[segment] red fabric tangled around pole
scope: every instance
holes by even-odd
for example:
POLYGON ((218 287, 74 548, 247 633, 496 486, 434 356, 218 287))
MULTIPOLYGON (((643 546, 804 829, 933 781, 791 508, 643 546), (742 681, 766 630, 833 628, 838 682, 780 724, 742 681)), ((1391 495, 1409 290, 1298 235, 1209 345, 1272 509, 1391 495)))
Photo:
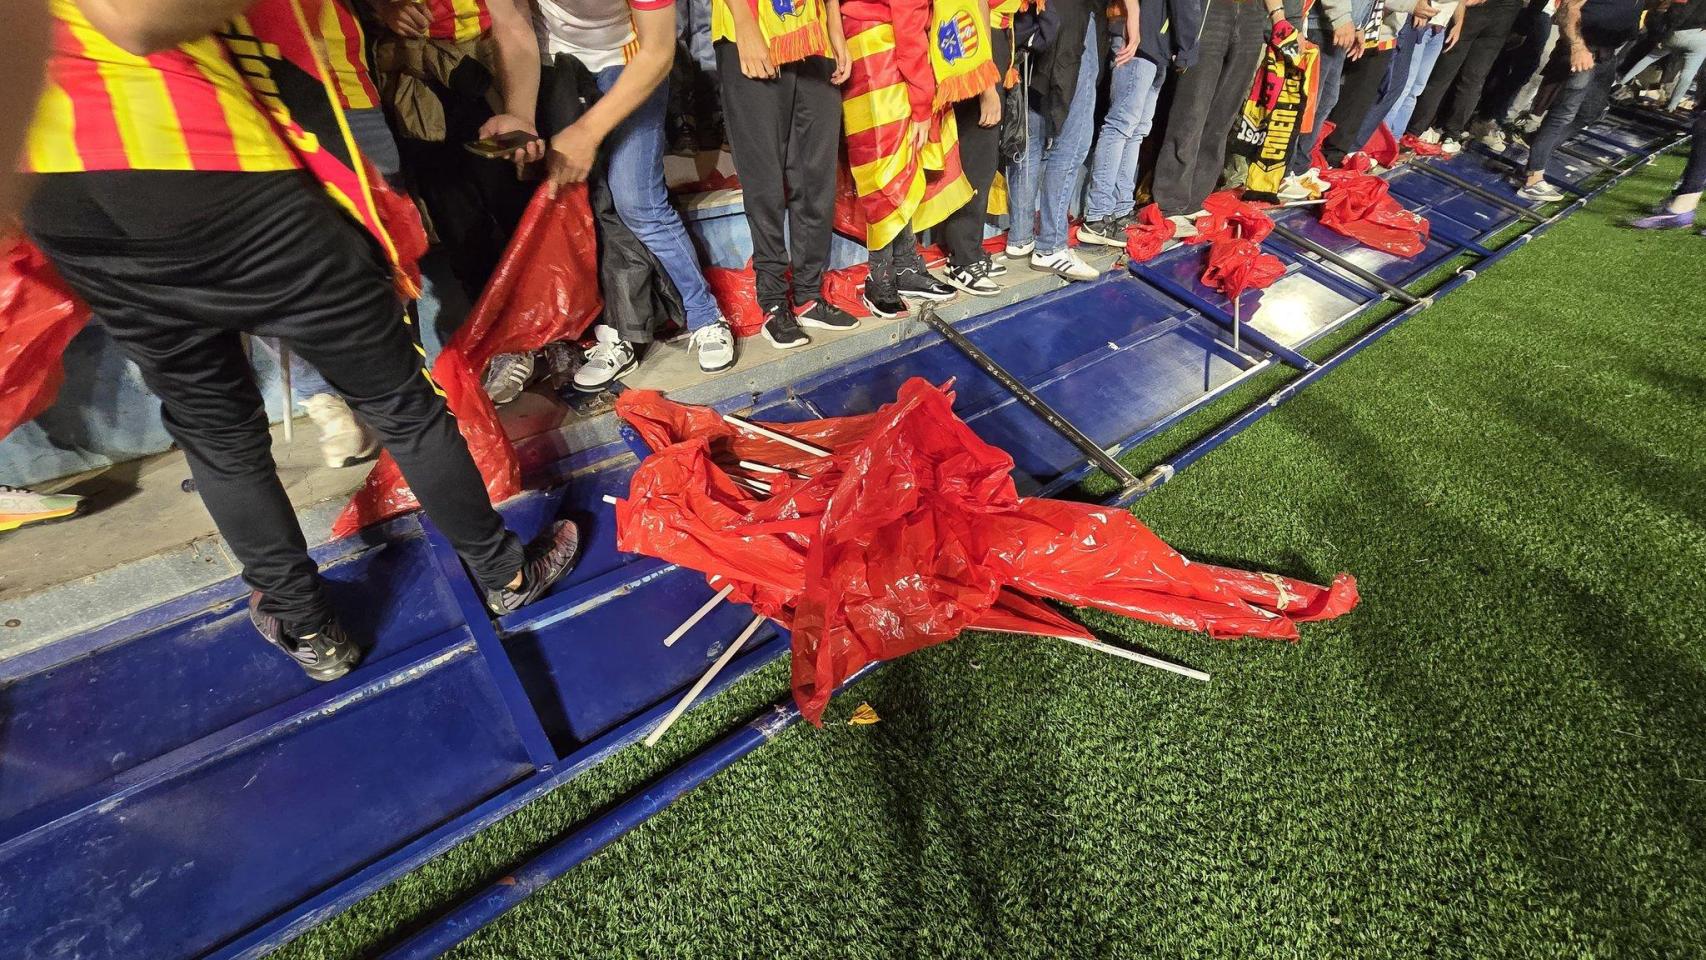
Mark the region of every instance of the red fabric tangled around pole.
POLYGON ((1357 604, 1355 580, 1342 573, 1326 588, 1271 574, 1249 573, 1190 561, 1174 551, 1127 512, 1095 505, 1017 496, 1011 456, 982 441, 952 410, 953 393, 915 378, 904 385, 896 401, 869 415, 765 426, 831 452, 825 458, 738 431, 709 409, 678 405, 651 391, 626 391, 616 409, 654 451, 635 472, 627 498, 616 503, 618 547, 696 569, 735 587, 731 596, 792 630, 794 695, 804 715, 817 724, 834 688, 862 666, 952 639, 967 627, 1091 639, 1084 629, 1038 601, 1056 599, 1220 637, 1298 638, 1297 623, 1340 616, 1357 604), (767 464, 787 472, 753 472, 740 461, 767 464), (770 485, 768 493, 747 486, 754 481, 770 485))
MULTIPOLYGON (((480 380, 488 362, 498 354, 536 350, 553 341, 577 339, 601 313, 596 240, 585 184, 576 184, 550 199, 543 186, 534 195, 495 273, 467 321, 456 332, 433 364, 432 376, 444 396, 495 504, 521 492, 518 460, 480 380)), ((345 536, 372 524, 415 508, 417 503, 393 458, 385 453, 334 524, 334 536, 345 536)))

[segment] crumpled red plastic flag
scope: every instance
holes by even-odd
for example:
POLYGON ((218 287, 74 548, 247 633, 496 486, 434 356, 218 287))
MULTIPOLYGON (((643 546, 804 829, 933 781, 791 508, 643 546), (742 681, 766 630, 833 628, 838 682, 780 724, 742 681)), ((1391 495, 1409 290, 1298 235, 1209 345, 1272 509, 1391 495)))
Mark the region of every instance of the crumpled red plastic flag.
POLYGON ((1240 199, 1233 191, 1220 191, 1207 198, 1204 205, 1209 215, 1197 218, 1198 236, 1187 240, 1188 243, 1209 242, 1210 248, 1201 283, 1233 299, 1250 289, 1265 289, 1285 274, 1284 264, 1276 256, 1262 252, 1259 243, 1273 231, 1273 221, 1260 205, 1240 199))
MULTIPOLYGON (((487 364, 497 354, 534 351, 551 342, 578 338, 601 313, 596 237, 585 184, 574 184, 552 199, 543 184, 532 198, 501 261, 470 316, 449 341, 433 364, 432 373, 483 477, 492 502, 499 502, 521 492, 518 460, 481 382, 487 364)), ((343 536, 419 506, 393 458, 385 453, 335 522, 333 535, 343 536)))
POLYGON ((865 245, 867 238, 867 222, 859 201, 855 185, 844 155, 837 163, 836 176, 836 195, 832 227, 835 232, 861 245, 865 245))
POLYGON ((1164 245, 1174 234, 1174 226, 1162 213, 1157 204, 1149 203, 1139 213, 1139 221, 1127 228, 1126 252, 1129 259, 1136 262, 1146 262, 1158 255, 1164 245))
POLYGON ((90 310, 76 298, 38 248, 21 236, 10 242, 0 260, 0 439, 50 407, 64 379, 62 356, 69 343, 90 319, 90 310))
MULTIPOLYGON (((764 317, 757 300, 756 279, 750 259, 741 269, 708 267, 702 271, 721 312, 738 338, 758 335, 764 323, 764 317)), ((869 269, 867 264, 860 263, 824 272, 823 293, 827 301, 856 317, 869 316, 861 301, 862 288, 869 269)))
POLYGON ((628 497, 617 504, 618 547, 696 569, 734 587, 732 598, 785 625, 793 632, 793 691, 803 714, 816 724, 834 687, 861 667, 951 639, 968 627, 1090 639, 1082 628, 1037 602, 1037 598, 1061 599, 1218 637, 1252 636, 1295 640, 1298 622, 1341 615, 1356 605, 1355 581, 1343 574, 1327 589, 1270 574, 1254 574, 1191 562, 1166 546, 1128 513, 1098 506, 1017 496, 1009 455, 985 443, 952 412, 953 393, 915 378, 903 386, 895 402, 862 416, 764 426, 831 452, 824 458, 733 429, 713 411, 674 404, 654 392, 626 391, 616 409, 656 451, 635 471, 628 497), (782 467, 785 473, 745 472, 742 460, 782 467), (754 479, 771 485, 767 494, 742 484, 754 479))
MULTIPOLYGON (((1390 168, 1397 163, 1400 153, 1398 140, 1382 121, 1361 150, 1382 166, 1390 168)), ((1328 120, 1322 123, 1322 132, 1316 141, 1311 154, 1311 165, 1320 170, 1327 170, 1332 167, 1325 159, 1322 149, 1322 145, 1336 126, 1328 120)), ((1347 159, 1347 167, 1355 155, 1347 159)))
POLYGON ((1404 208, 1390 196, 1388 184, 1382 179, 1357 169, 1331 169, 1323 171, 1322 176, 1333 187, 1326 195, 1320 218, 1323 224, 1372 248, 1405 257, 1412 257, 1425 250, 1429 229, 1428 220, 1404 208))

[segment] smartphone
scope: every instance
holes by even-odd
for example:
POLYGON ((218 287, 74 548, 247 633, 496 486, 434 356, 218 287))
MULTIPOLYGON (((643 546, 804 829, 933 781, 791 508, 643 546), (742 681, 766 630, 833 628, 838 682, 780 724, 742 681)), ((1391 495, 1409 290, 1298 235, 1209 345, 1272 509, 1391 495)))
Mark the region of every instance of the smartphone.
POLYGON ((463 144, 466 150, 480 157, 495 159, 507 158, 511 153, 540 138, 535 135, 520 131, 511 131, 495 137, 485 138, 463 144))

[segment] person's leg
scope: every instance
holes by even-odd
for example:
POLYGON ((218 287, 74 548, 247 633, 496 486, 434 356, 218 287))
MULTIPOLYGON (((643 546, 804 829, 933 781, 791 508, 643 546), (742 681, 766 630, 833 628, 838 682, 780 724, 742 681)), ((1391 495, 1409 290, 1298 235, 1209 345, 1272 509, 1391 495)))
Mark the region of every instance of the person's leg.
POLYGON ((1008 249, 1022 249, 1032 246, 1036 239, 1037 211, 1039 196, 1039 178, 1043 161, 1044 147, 1044 127, 1041 114, 1033 107, 1027 107, 1025 120, 1026 126, 1025 148, 1021 156, 1007 167, 1009 222, 1007 245, 1008 249))
POLYGON ((1312 26, 1309 38, 1320 46, 1319 77, 1314 113, 1316 120, 1313 128, 1294 137, 1287 171, 1292 174, 1303 173, 1312 167, 1312 154, 1319 139, 1323 123, 1331 114, 1339 99, 1343 73, 1347 59, 1345 51, 1333 45, 1331 35, 1317 34, 1312 26))
POLYGON ((1479 104, 1486 79, 1509 36, 1519 10, 1501 8, 1490 13, 1473 39, 1464 41, 1471 45, 1454 85, 1451 109, 1442 121, 1441 128, 1446 135, 1457 136, 1466 132, 1479 104))
POLYGON ((1078 184, 1078 176, 1088 154, 1094 130, 1094 119, 1100 63, 1097 55, 1096 18, 1092 17, 1087 24, 1083 43, 1085 48, 1071 102, 1063 125, 1052 143, 1042 166, 1043 187, 1039 199, 1039 227, 1036 256, 1048 256, 1067 248, 1071 198, 1078 184))
MULTIPOLYGON (((1506 115, 1507 120, 1515 121, 1520 115, 1530 111, 1540 88, 1545 78, 1545 69, 1537 69, 1522 86, 1513 101, 1506 115)), ((1543 68, 1553 53, 1560 34, 1560 29, 1555 20, 1549 28, 1540 52, 1538 62, 1543 68)))
POLYGON ((987 219, 988 198, 999 160, 999 125, 985 128, 977 124, 982 111, 977 97, 960 101, 954 105, 962 168, 974 192, 964 205, 947 217, 937 229, 948 252, 950 268, 962 268, 983 262, 986 254, 982 246, 983 229, 987 219))
POLYGON ((1198 209, 1201 198, 1193 198, 1192 178, 1204 138, 1208 109, 1219 87, 1236 27, 1235 17, 1240 5, 1236 0, 1206 0, 1198 49, 1198 62, 1178 77, 1166 121, 1152 184, 1152 196, 1162 213, 1171 216, 1189 215, 1198 209))
POLYGON ((1135 181, 1135 169, 1130 177, 1124 176, 1128 152, 1135 163, 1136 155, 1130 150, 1147 88, 1145 73, 1153 75, 1154 63, 1139 55, 1123 65, 1112 68, 1107 111, 1097 135, 1091 161, 1084 215, 1085 222, 1093 222, 1129 212, 1135 181), (1122 192, 1121 180, 1127 181, 1122 192))
POLYGON ((1404 132, 1414 136, 1419 136, 1435 126, 1440 106, 1446 94, 1454 84, 1467 56, 1471 25, 1478 26, 1481 22, 1473 7, 1466 15, 1459 42, 1448 50, 1443 49, 1434 62, 1433 69, 1426 74, 1421 93, 1417 96, 1404 132))
MULTIPOLYGON (((1417 48, 1418 32, 1406 18, 1404 26, 1399 30, 1395 47, 1387 63, 1386 73, 1380 85, 1377 98, 1365 117, 1362 127, 1358 132, 1358 139, 1365 144, 1374 135, 1379 125, 1386 121, 1403 92, 1417 48)), ((1403 131, 1393 128, 1394 136, 1400 136, 1403 131)))
POLYGON ((1214 91, 1205 112, 1201 149, 1190 172, 1190 192, 1184 213, 1195 213, 1220 181, 1228 145, 1228 138, 1250 92, 1268 34, 1268 19, 1261 4, 1246 1, 1233 4, 1232 29, 1214 91))
POLYGON ((1706 104, 1696 106, 1693 117, 1690 154, 1684 172, 1673 195, 1672 208, 1679 211, 1685 208, 1691 212, 1698 203, 1702 193, 1706 188, 1706 104))
POLYGON ((1513 48, 1507 49, 1496 62, 1475 115, 1477 120, 1497 123, 1507 116, 1519 92, 1542 64, 1551 27, 1551 16, 1542 8, 1526 8, 1520 13, 1512 34, 1521 33, 1520 42, 1513 48))
POLYGON ((1706 59, 1706 29, 1691 29, 1676 32, 1669 41, 1681 54, 1681 70, 1667 103, 1667 110, 1677 111, 1693 85, 1706 59))
MULTIPOLYGON (((697 254, 676 209, 671 205, 663 168, 665 141, 664 117, 668 95, 667 82, 660 85, 645 102, 619 124, 605 139, 607 184, 619 218, 659 261, 682 300, 688 328, 694 331, 720 321, 721 314, 702 272, 697 254)), ((600 91, 608 92, 624 68, 616 67, 601 71, 597 79, 600 91)))
POLYGON ((840 140, 842 100, 839 88, 829 81, 834 63, 825 57, 811 57, 781 68, 794 76, 790 126, 785 156, 794 303, 801 306, 822 298, 822 279, 830 249, 835 203, 835 173, 840 140))
POLYGON ((1535 185, 1543 181, 1545 171, 1555 149, 1573 134, 1578 116, 1588 99, 1596 77, 1601 71, 1597 69, 1571 73, 1551 104, 1539 129, 1531 139, 1526 171, 1528 184, 1535 185))
POLYGON ((788 247, 784 229, 785 196, 784 173, 785 128, 789 121, 784 105, 792 98, 793 72, 785 71, 775 80, 753 80, 742 73, 735 43, 721 40, 715 44, 721 78, 725 123, 735 166, 740 173, 744 213, 750 229, 758 302, 763 310, 788 303, 788 247))
POLYGON ((1323 157, 1333 166, 1340 166, 1348 154, 1362 150, 1368 138, 1359 138, 1367 117, 1373 110, 1379 95, 1380 82, 1394 54, 1392 50, 1367 50, 1360 59, 1348 62, 1344 72, 1339 100, 1330 119, 1336 127, 1323 143, 1323 157))

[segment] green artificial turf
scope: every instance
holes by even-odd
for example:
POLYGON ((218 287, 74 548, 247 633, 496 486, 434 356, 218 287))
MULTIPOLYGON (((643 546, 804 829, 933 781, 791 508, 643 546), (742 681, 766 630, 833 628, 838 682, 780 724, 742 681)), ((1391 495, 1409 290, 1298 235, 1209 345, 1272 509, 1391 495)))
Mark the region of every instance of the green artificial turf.
MULTIPOLYGON (((976 635, 902 659, 837 698, 823 730, 796 727, 464 943, 454 958, 850 958, 1345 957, 1689 958, 1706 955, 1706 457, 1705 239, 1691 232, 1636 234, 1615 224, 1663 196, 1681 164, 1664 159, 1427 311, 1138 505, 1139 516, 1192 556, 1324 580, 1340 569, 1359 576, 1364 603, 1345 620, 1308 627, 1301 643, 1215 642, 1090 612, 1083 619, 1105 637, 1211 670, 1208 686, 1052 641, 976 635), (844 722, 860 700, 874 705, 883 722, 854 728, 844 722)), ((289 959, 365 957, 766 704, 786 688, 780 663, 693 713, 659 751, 630 750, 283 949, 289 959)), ((1143 469, 1189 437, 1175 433, 1137 451, 1132 465, 1143 469)))

